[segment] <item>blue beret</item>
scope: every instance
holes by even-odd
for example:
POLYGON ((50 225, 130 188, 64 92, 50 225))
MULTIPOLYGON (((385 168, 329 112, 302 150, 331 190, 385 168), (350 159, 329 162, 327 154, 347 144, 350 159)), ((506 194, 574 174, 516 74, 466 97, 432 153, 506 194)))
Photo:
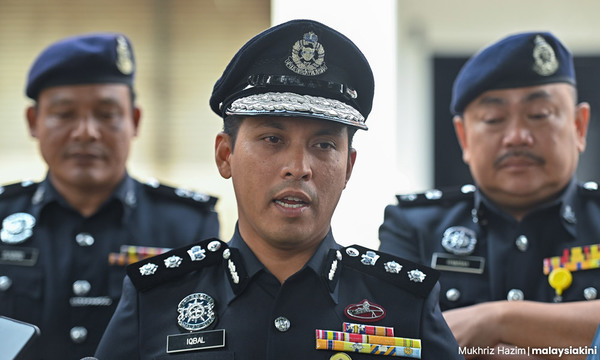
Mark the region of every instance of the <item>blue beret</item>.
POLYGON ((128 38, 121 34, 100 33, 76 36, 63 39, 50 45, 39 54, 29 71, 26 88, 26 95, 30 98, 36 100, 43 89, 56 86, 109 83, 122 83, 133 87, 133 81, 135 70, 135 62, 132 47, 128 38))
POLYGON ((567 83, 575 85, 575 74, 571 52, 554 36, 547 32, 527 32, 509 36, 483 49, 467 61, 460 71, 454 83, 450 109, 453 114, 458 115, 462 114, 467 105, 484 92, 490 90, 526 87, 554 83, 567 83))
POLYGON ((311 20, 293 20, 266 30, 250 40, 238 51, 214 86, 210 102, 211 109, 220 116, 235 115, 247 116, 262 115, 307 117, 334 121, 362 129, 367 129, 365 122, 371 110, 374 90, 374 80, 372 71, 365 57, 355 44, 344 35, 325 25, 311 20))

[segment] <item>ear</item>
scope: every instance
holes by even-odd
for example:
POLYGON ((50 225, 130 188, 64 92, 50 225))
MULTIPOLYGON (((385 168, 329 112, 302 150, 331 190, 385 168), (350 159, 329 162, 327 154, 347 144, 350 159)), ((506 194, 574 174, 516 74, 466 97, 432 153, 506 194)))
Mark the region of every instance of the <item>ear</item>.
POLYGON ((134 132, 134 136, 136 136, 138 135, 139 127, 141 116, 141 109, 138 107, 134 107, 133 110, 133 120, 134 132))
POLYGON ((576 109, 575 116, 575 124, 577 140, 577 148, 579 153, 583 153, 586 147, 586 138, 588 127, 590 115, 590 106, 587 102, 583 102, 578 104, 576 109))
POLYGON ((463 153, 463 162, 469 165, 470 158, 470 154, 466 135, 465 124, 465 118, 457 115, 453 119, 453 123, 455 131, 458 141, 463 153))
POLYGON ((217 135, 215 143, 215 158, 216 164, 220 174, 223 178, 228 179, 231 177, 231 165, 230 163, 232 151, 231 137, 227 134, 222 132, 217 135))
POLYGON ((351 176, 352 172, 355 162, 357 154, 357 151, 353 148, 351 148, 349 152, 348 161, 347 163, 346 176, 345 184, 346 186, 351 176))
POLYGON ((29 130, 30 135, 34 138, 37 138, 37 111, 35 107, 33 106, 29 106, 26 110, 26 118, 29 130))

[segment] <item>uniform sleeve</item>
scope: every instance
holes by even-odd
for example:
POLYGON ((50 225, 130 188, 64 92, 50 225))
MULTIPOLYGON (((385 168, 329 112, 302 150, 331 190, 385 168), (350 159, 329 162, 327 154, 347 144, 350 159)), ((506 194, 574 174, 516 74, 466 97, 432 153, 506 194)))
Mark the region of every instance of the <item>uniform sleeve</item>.
POLYGON ((139 359, 139 354, 138 347, 139 341, 137 291, 133 285, 128 275, 124 280, 122 294, 119 303, 113 316, 107 327, 98 347, 95 356, 99 360, 132 360, 139 359))
POLYGON ((422 332, 421 336, 422 342, 422 360, 436 360, 443 359, 447 360, 454 359, 464 359, 464 356, 459 353, 458 345, 456 340, 443 317, 439 304, 439 299, 440 285, 439 281, 434 287, 426 300, 422 316, 422 332))
POLYGON ((394 205, 390 205, 386 207, 384 214, 384 221, 379 229, 380 251, 395 255, 415 262, 421 262, 419 254, 418 236, 412 227, 405 218, 400 207, 394 205))

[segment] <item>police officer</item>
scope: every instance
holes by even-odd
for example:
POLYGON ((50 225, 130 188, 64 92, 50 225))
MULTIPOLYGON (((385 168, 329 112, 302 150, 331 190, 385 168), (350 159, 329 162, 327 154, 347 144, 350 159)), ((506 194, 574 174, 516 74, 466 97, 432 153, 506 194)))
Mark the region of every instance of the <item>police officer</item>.
POLYGON ((466 63, 455 80, 451 105, 455 128, 463 153, 463 159, 469 166, 476 184, 445 190, 434 189, 425 193, 398 196, 398 205, 386 207, 384 222, 380 229, 381 250, 427 264, 441 271, 441 310, 457 309, 443 313, 460 345, 483 346, 501 343, 522 346, 563 346, 589 344, 600 319, 600 302, 596 300, 600 286, 600 222, 600 194, 597 183, 579 183, 574 177, 579 155, 584 149, 590 111, 588 103, 578 103, 572 55, 557 38, 550 33, 528 32, 509 36, 482 50, 466 63))
POLYGON ((129 266, 122 299, 95 355, 100 359, 182 359, 187 358, 234 359, 367 359, 375 354, 434 359, 462 358, 438 307, 437 272, 427 267, 356 245, 344 248, 335 243, 329 223, 342 191, 350 177, 356 156, 350 140, 357 129, 367 129, 365 121, 371 109, 374 85, 371 69, 363 54, 348 38, 327 26, 311 20, 294 20, 271 28, 253 38, 239 50, 215 85, 210 102, 212 109, 224 119, 224 131, 216 136, 215 156, 219 174, 232 180, 238 206, 238 222, 233 237, 227 244, 215 239, 193 244, 129 266))
POLYGON ((30 133, 38 141, 41 153, 48 167, 46 178, 41 183, 26 182, 0 187, 0 314, 35 324, 42 330, 41 353, 44 359, 79 359, 93 354, 119 300, 126 264, 199 239, 218 235, 219 227, 217 215, 214 210, 216 199, 207 195, 161 185, 155 181, 143 184, 128 175, 125 164, 128 157, 131 142, 137 133, 141 113, 134 100, 134 56, 129 40, 122 34, 99 33, 72 37, 53 43, 41 53, 31 67, 27 81, 26 95, 36 102, 26 112, 30 133))

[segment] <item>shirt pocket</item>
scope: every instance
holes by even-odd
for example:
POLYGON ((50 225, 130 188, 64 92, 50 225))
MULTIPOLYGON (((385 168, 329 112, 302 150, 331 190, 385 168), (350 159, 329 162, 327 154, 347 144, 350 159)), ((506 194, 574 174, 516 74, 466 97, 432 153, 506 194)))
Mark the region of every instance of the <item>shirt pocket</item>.
POLYGON ((39 324, 41 320, 43 307, 43 286, 44 282, 42 269, 37 267, 31 267, 10 265, 0 266, 0 277, 2 277, 3 287, 0 291, 0 314, 18 319, 22 321, 39 324))

